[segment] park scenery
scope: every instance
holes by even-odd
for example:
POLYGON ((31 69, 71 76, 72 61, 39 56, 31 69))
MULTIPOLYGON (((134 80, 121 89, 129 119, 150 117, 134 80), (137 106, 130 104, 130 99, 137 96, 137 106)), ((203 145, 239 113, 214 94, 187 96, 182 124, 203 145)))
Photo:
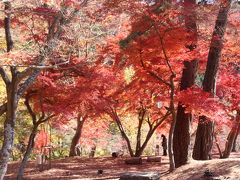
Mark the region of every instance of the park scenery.
POLYGON ((0 180, 69 180, 73 179, 168 180, 240 180, 240 142, 238 137, 240 129, 240 0, 0 0, 0 180))

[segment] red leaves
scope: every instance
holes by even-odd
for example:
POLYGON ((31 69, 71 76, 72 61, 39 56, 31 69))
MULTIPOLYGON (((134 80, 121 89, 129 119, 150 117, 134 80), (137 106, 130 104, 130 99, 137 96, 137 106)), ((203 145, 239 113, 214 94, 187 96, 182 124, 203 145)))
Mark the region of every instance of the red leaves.
POLYGON ((178 93, 177 100, 183 104, 186 108, 186 112, 188 112, 197 115, 197 117, 202 115, 206 116, 211 119, 219 122, 226 123, 230 117, 227 116, 226 107, 227 109, 227 104, 226 104, 219 99, 217 98, 212 98, 212 94, 203 91, 201 88, 197 87, 192 87, 178 93))
POLYGON ((229 104, 229 109, 232 110, 238 110, 240 107, 240 75, 236 67, 238 67, 238 65, 234 64, 230 64, 227 66, 223 66, 221 70, 220 70, 217 88, 217 95, 229 104))
POLYGON ((47 16, 51 16, 55 15, 57 11, 51 8, 44 6, 40 7, 38 7, 34 9, 33 8, 33 12, 47 16))
POLYGON ((35 143, 34 149, 35 148, 42 153, 43 153, 43 146, 45 146, 49 145, 50 141, 50 137, 49 136, 45 131, 41 130, 40 130, 36 136, 35 143))

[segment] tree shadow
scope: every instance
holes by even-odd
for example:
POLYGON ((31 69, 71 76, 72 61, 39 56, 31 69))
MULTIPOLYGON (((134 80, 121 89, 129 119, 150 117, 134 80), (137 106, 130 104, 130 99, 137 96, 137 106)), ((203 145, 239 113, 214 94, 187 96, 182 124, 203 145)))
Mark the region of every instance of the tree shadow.
POLYGON ((183 174, 188 172, 188 173, 192 171, 193 173, 191 174, 192 175, 185 180, 197 180, 206 179, 208 178, 204 177, 204 172, 208 170, 212 171, 213 177, 214 178, 218 179, 218 178, 222 179, 224 178, 228 178, 228 174, 232 173, 231 168, 239 168, 240 170, 240 166, 239 161, 229 160, 227 160, 225 161, 214 164, 214 166, 211 166, 211 163, 207 165, 205 164, 202 165, 197 167, 199 170, 197 174, 194 174, 195 171, 196 172, 196 168, 191 168, 181 172, 183 173, 183 174))

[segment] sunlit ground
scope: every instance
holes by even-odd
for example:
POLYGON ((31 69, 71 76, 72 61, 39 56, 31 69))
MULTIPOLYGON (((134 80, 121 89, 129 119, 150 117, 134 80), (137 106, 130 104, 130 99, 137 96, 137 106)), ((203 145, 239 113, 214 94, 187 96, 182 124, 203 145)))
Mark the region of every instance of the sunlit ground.
MULTIPOLYGON (((216 159, 209 161, 191 161, 191 163, 183 167, 178 169, 169 175, 168 170, 168 157, 162 157, 162 163, 152 163, 146 162, 146 157, 143 157, 144 160, 142 165, 126 165, 124 162, 124 158, 118 158, 116 159, 108 157, 100 158, 81 158, 79 157, 62 159, 56 160, 52 160, 51 164, 52 168, 51 169, 40 172, 39 169, 35 163, 35 161, 31 161, 26 168, 25 179, 43 180, 64 179, 118 179, 121 174, 132 172, 157 172, 162 174, 161 180, 171 180, 175 179, 179 180, 185 180, 204 179, 203 176, 204 172, 208 169, 213 172, 216 178, 223 179, 240 180, 240 153, 232 153, 232 154, 230 159, 216 159), (99 169, 103 169, 103 175, 98 175, 97 172, 99 169)), ((15 161, 9 164, 8 172, 5 179, 15 179, 18 165, 15 161)))

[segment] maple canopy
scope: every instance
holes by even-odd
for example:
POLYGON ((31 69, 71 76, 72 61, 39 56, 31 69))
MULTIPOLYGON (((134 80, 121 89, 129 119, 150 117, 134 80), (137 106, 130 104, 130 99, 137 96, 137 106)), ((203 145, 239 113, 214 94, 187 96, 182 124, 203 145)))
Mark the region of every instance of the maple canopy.
MULTIPOLYGON (((147 146, 148 142, 155 132, 169 132, 169 152, 170 162, 174 162, 172 149, 173 135, 180 106, 184 115, 193 117, 193 123, 199 122, 199 117, 205 117, 207 123, 215 121, 219 134, 223 124, 231 127, 234 123, 240 108, 240 59, 239 51, 240 34, 239 6, 234 2, 229 14, 226 9, 231 7, 231 1, 224 1, 220 0, 202 3, 202 1, 197 4, 191 1, 131 0, 44 0, 37 1, 28 0, 17 0, 0 3, 0 27, 6 32, 0 32, 0 54, 1 94, 5 95, 1 100, 4 104, 0 107, 1 115, 6 112, 5 130, 4 138, 10 140, 3 143, 3 149, 0 158, 6 168, 13 142, 13 138, 8 138, 10 132, 14 132, 17 114, 18 101, 22 98, 29 98, 29 105, 32 109, 29 113, 41 118, 41 114, 54 116, 51 120, 52 128, 63 130, 74 129, 70 120, 76 120, 80 125, 76 130, 77 137, 73 150, 77 142, 96 148, 97 144, 103 148, 112 134, 108 131, 113 125, 119 129, 114 135, 122 136, 118 141, 125 141, 131 156, 141 156, 147 146), (185 88, 181 88, 185 80, 183 71, 192 71, 192 84, 185 88), (212 89, 205 90, 207 71, 212 73, 212 89), (208 68, 208 64, 215 59, 210 56, 213 48, 217 54, 214 68, 208 68), (129 126, 135 128, 135 143, 131 142, 129 126), (224 23, 219 23, 218 16, 225 11, 224 23), (195 64, 195 70, 189 68, 186 64, 195 64), (223 30, 218 32, 221 25, 223 30)), ((51 142, 47 134, 41 129, 36 138, 37 142, 35 148, 39 148, 51 142)), ((0 172, 7 172, 3 168, 0 168, 0 172)))

